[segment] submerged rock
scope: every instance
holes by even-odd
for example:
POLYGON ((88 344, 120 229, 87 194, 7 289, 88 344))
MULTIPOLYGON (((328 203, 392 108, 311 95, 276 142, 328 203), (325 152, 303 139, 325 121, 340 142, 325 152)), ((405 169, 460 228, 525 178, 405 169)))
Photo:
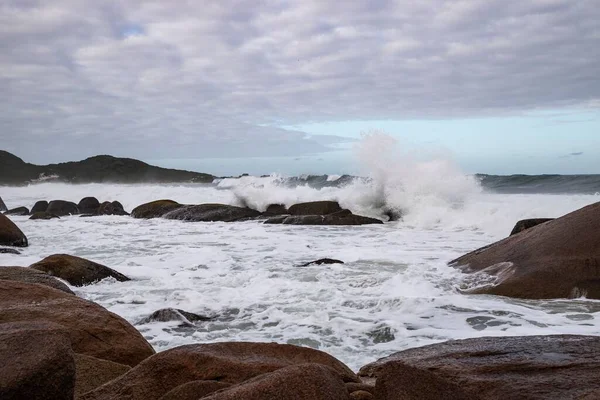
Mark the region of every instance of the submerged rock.
POLYGON ((112 277, 121 282, 130 280, 128 277, 112 269, 105 266, 83 258, 64 254, 58 254, 49 256, 29 267, 63 279, 75 286, 81 286, 88 285, 109 277, 112 277))
POLYGON ((40 284, 46 286, 74 295, 70 288, 65 284, 57 279, 43 272, 34 269, 23 267, 0 267, 0 280, 7 280, 20 282, 40 284))
POLYGON ((600 300, 600 203, 596 203, 559 218, 539 225, 456 259, 449 264, 467 273, 481 272, 495 276, 496 280, 494 284, 470 290, 467 292, 499 295, 511 297, 534 299, 586 297, 600 300))
POLYGON ((31 210, 30 213, 33 214, 41 212, 46 212, 49 205, 49 204, 47 201, 43 200, 44 201, 39 201, 35 203, 35 204, 31 210))
POLYGON ((60 217, 54 214, 46 212, 37 212, 33 214, 32 214, 30 218, 28 219, 33 220, 45 220, 56 219, 60 219, 60 217))
MULTIPOLYGON (((504 337, 487 337, 452 341, 406 350, 379 360, 360 369, 359 376, 366 378, 376 378, 378 388, 383 384, 386 393, 398 392, 427 387, 431 372, 443 380, 460 387, 469 396, 459 398, 552 400, 594 398, 600 395, 600 382, 597 378, 597 372, 600 367, 600 336, 553 335, 547 336, 504 337), (404 379, 399 374, 410 374, 411 379, 404 379), (418 372, 403 367, 418 368, 418 372), (384 380, 380 385, 379 378, 383 376, 384 380)), ((450 387, 439 381, 431 383, 432 387, 450 387)), ((451 393, 459 393, 452 389, 451 393)), ((393 399, 402 397, 388 397, 393 399)), ((433 399, 437 397, 423 397, 433 399)))
POLYGON ((81 199, 77 206, 79 210, 80 213, 85 214, 92 214, 96 213, 100 205, 100 203, 98 199, 94 197, 86 197, 82 199, 81 199))
POLYGON ((268 219, 264 224, 275 224, 298 225, 354 225, 377 224, 384 224, 381 220, 373 218, 351 214, 342 215, 340 216, 334 214, 325 216, 317 215, 287 216, 280 216, 268 219))
POLYGON ((298 216, 302 215, 303 216, 326 215, 341 211, 342 209, 337 201, 316 201, 312 202, 299 203, 292 205, 289 209, 289 214, 298 216))
POLYGON ((149 316, 144 318, 138 322, 140 324, 144 324, 154 322, 163 322, 178 321, 182 323, 181 325, 188 326, 194 326, 194 322, 205 321, 210 321, 215 318, 203 316, 189 312, 180 309, 168 308, 164 308, 156 311, 149 316))
POLYGON ((143 204, 133 209, 130 215, 135 218, 143 219, 160 218, 165 214, 169 212, 177 209, 184 206, 172 200, 159 200, 143 204))
POLYGON ((19 207, 12 209, 5 212, 4 214, 7 215, 20 216, 24 216, 29 215, 29 209, 25 207, 19 207))
POLYGON ((7 217, 4 214, 0 214, 0 245, 6 246, 23 247, 28 247, 28 242, 27 238, 21 230, 7 217))
POLYGON ((327 258, 323 258, 313 261, 312 261, 298 265, 298 267, 305 267, 313 265, 332 264, 344 264, 344 262, 339 260, 327 258))
POLYGON ((223 204, 202 204, 198 205, 190 205, 181 207, 167 213, 163 217, 167 219, 171 219, 194 222, 233 222, 245 219, 258 217, 262 214, 255 210, 223 204))
POLYGON ((50 202, 46 211, 49 213, 54 214, 58 216, 62 216, 75 215, 80 214, 77 204, 68 201, 60 200, 54 200, 50 202))
POLYGON ((553 220, 553 218, 538 218, 536 219, 526 219, 518 221, 511 232, 510 235, 511 236, 544 223, 553 220))
POLYGON ((10 248, 0 248, 0 254, 11 254, 20 255, 21 253, 19 250, 10 248))

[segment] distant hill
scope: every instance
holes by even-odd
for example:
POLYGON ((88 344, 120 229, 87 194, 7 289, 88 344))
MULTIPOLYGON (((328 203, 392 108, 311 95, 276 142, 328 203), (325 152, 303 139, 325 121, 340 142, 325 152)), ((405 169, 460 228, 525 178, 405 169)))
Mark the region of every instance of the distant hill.
POLYGON ((52 164, 43 166, 27 163, 20 158, 8 152, 0 150, 0 185, 19 185, 44 180, 73 183, 181 183, 185 182, 206 183, 212 182, 214 175, 181 170, 167 169, 149 165, 141 161, 127 158, 119 158, 106 155, 95 156, 81 161, 52 164))

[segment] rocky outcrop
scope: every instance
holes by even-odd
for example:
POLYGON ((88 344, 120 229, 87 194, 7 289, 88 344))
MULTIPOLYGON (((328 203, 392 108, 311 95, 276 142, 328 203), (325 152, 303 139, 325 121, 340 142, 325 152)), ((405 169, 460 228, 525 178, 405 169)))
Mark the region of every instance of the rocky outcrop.
POLYGON ((523 231, 531 228, 546 222, 553 220, 553 218, 538 218, 536 219, 526 219, 518 221, 515 225, 513 229, 510 234, 510 236, 517 234, 523 231))
POLYGON ((75 376, 75 398, 95 389, 106 383, 123 375, 131 369, 129 366, 98 358, 81 354, 75 354, 76 375, 75 376))
POLYGON ((9 218, 2 214, 0 214, 0 245, 8 246, 21 247, 28 247, 28 242, 27 238, 24 234, 9 218))
POLYGON ((184 206, 172 200, 158 200, 152 202, 143 204, 133 209, 130 215, 135 218, 144 219, 159 218, 169 212, 178 209, 184 206))
POLYGON ((100 203, 97 198, 93 197, 86 197, 82 199, 81 199, 79 203, 77 205, 78 208, 80 213, 85 214, 95 214, 100 206, 100 203))
POLYGON ((19 207, 12 209, 5 212, 4 214, 7 215, 20 216, 24 216, 29 215, 29 209, 25 207, 19 207))
POLYGON ((287 217, 280 216, 268 219, 264 224, 275 224, 298 225, 355 225, 378 224, 384 224, 381 220, 373 218, 351 214, 344 213, 339 215, 332 214, 330 215, 312 215, 290 216, 285 216, 287 217))
POLYGON ((43 272, 34 269, 22 267, 0 267, 0 280, 7 280, 28 283, 40 284, 46 286, 59 290, 69 294, 74 294, 67 285, 55 278, 43 272))
POLYGON ((37 201, 34 205, 30 212, 32 214, 43 212, 46 212, 49 205, 49 204, 47 201, 43 200, 41 201, 37 201))
POLYGON ((74 215, 80 214, 77 204, 68 201, 60 200, 54 200, 49 203, 46 212, 52 214, 59 216, 63 216, 74 215))
POLYGON ((98 208, 96 214, 99 215, 116 215, 121 216, 130 215, 124 209, 121 203, 117 201, 109 202, 102 202, 98 208))
POLYGON ((344 264, 344 262, 339 260, 327 258, 323 258, 313 261, 312 261, 298 265, 298 267, 305 267, 313 265, 334 264, 344 264))
POLYGON ((267 208, 263 215, 273 216, 275 215, 279 215, 290 214, 284 204, 270 204, 267 208))
POLYGON ((137 160, 126 158, 118 158, 106 155, 96 156, 80 161, 40 166, 27 163, 10 153, 0 150, 0 184, 12 185, 19 184, 25 184, 37 180, 41 177, 51 177, 56 181, 72 183, 158 183, 187 182, 209 183, 213 181, 214 176, 201 173, 156 167, 137 160))
POLYGON ((51 322, 62 326, 68 333, 72 349, 75 353, 82 354, 131 366, 135 366, 155 352, 152 348, 135 328, 122 318, 94 303, 49 287, 37 284, 0 280, 0 323, 42 321, 51 322))
MULTIPOLYGON (((596 398, 600 393, 600 382, 597 378, 597 372, 600 365, 600 337, 584 336, 557 335, 553 336, 505 337, 489 337, 452 341, 407 350, 382 359, 361 368, 359 375, 365 378, 377 378, 377 394, 385 393, 414 392, 411 386, 427 391, 427 387, 446 390, 458 397, 446 396, 442 398, 472 399, 545 400, 596 398), (441 380, 433 379, 430 374, 435 374, 441 380), (458 385, 464 394, 456 391, 458 385), (416 368, 418 372, 404 366, 416 368)), ((386 397, 392 399, 411 398, 415 397, 386 397)), ((435 397, 416 397, 426 399, 435 397)))
POLYGON ((178 208, 163 215, 164 218, 171 219, 194 222, 231 222, 258 217, 261 213, 252 209, 222 204, 202 204, 198 205, 189 205, 178 208))
POLYGON ((312 202, 308 202, 295 204, 291 206, 288 210, 289 214, 298 216, 305 215, 319 215, 321 216, 331 214, 342 210, 338 202, 334 201, 316 201, 312 202))
POLYGON ((470 290, 469 293, 480 293, 534 299, 586 297, 600 300, 600 203, 595 203, 557 219, 539 225, 454 260, 450 264, 467 273, 476 273, 481 272, 495 276, 495 283, 470 290))
POLYGON ((0 198, 0 213, 7 211, 8 209, 5 204, 1 197, 0 198))
POLYGON ((49 256, 29 267, 63 279, 73 286, 82 286, 92 284, 106 278, 111 277, 121 282, 130 280, 128 277, 112 269, 105 266, 83 258, 64 254, 58 254, 49 256))
POLYGON ((213 317, 206 317, 179 309, 169 308, 164 308, 156 311, 147 317, 140 320, 137 324, 143 324, 155 322, 167 322, 176 321, 180 322, 180 326, 195 326, 194 323, 199 322, 210 321, 214 319, 213 317))
POLYGON ((0 323, 0 379, 0 399, 51 400, 72 400, 75 386, 75 364, 68 331, 61 326, 48 322, 37 321, 32 322, 0 323))
POLYGON ((222 343, 187 345, 164 351, 149 358, 123 376, 83 396, 81 400, 115 399, 126 392, 131 400, 152 400, 159 399, 168 392, 186 383, 205 380, 233 384, 239 384, 260 375, 269 373, 290 366, 309 363, 318 364, 331 368, 330 376, 335 377, 341 382, 358 382, 356 375, 342 363, 325 353, 308 348, 270 343, 251 343, 238 342, 234 343, 222 343))
POLYGON ((33 213, 29 219, 32 220, 46 220, 55 219, 59 219, 61 218, 57 215, 51 213, 45 212, 35 212, 37 213, 33 213))

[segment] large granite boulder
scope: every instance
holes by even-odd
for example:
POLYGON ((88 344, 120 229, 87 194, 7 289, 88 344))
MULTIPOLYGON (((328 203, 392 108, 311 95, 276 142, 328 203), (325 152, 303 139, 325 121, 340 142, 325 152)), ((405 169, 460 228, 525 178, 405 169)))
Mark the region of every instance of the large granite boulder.
POLYGON ((77 206, 79 210, 80 213, 85 214, 93 214, 97 212, 99 207, 100 207, 100 203, 97 198, 93 197, 86 197, 82 199, 81 199, 77 206))
POLYGON ((49 213, 54 214, 58 216, 62 216, 75 215, 80 214, 80 211, 76 203, 71 202, 62 200, 54 200, 50 202, 46 211, 49 213))
POLYGON ((21 247, 28 247, 28 242, 27 238, 24 234, 9 218, 2 214, 0 214, 0 245, 8 246, 21 247))
POLYGON ((74 294, 68 286, 59 280, 41 271, 24 267, 10 266, 8 267, 0 267, 0 280, 6 280, 39 284, 47 286, 64 292, 70 294, 74 294))
POLYGON ((75 398, 80 396, 101 386, 106 383, 123 375, 131 369, 129 366, 90 356, 81 354, 75 354, 76 375, 75 398))
POLYGON ((295 204, 290 207, 288 211, 290 215, 326 215, 334 213, 342 210, 338 202, 334 201, 314 201, 312 202, 308 202, 295 204))
POLYGON ((184 206, 172 200, 159 200, 143 204, 133 209, 130 215, 135 218, 143 219, 160 218, 165 214, 169 212, 177 209, 184 206))
POLYGON ((19 207, 12 209, 5 212, 4 214, 7 215, 20 216, 24 216, 29 215, 29 209, 25 207, 19 207))
POLYGON ((468 292, 534 299, 586 297, 600 300, 600 203, 596 203, 556 219, 539 225, 454 260, 450 264, 467 273, 481 272, 495 276, 495 282, 489 285, 473 289, 468 292))
POLYGON ((108 267, 83 258, 64 254, 56 254, 47 257, 40 261, 31 265, 30 267, 56 277, 63 279, 73 286, 82 286, 92 284, 109 277, 112 277, 121 282, 130 280, 128 277, 108 267))
POLYGON ((163 215, 164 218, 186 221, 197 222, 214 222, 218 221, 225 222, 231 222, 258 217, 261 213, 252 209, 222 204, 201 204, 199 205, 189 205, 178 208, 163 215))
POLYGON ((73 400, 75 380, 75 362, 68 331, 59 325, 44 321, 0 323, 0 379, 0 399, 13 400, 73 400))
POLYGON ((1 197, 0 198, 0 213, 2 213, 8 210, 8 209, 5 204, 1 197))
POLYGON ((199 381, 194 381, 181 385, 170 391, 159 399, 161 400, 197 400, 217 391, 231 387, 233 385, 213 380, 197 380, 199 381))
MULTIPOLYGON (((587 399, 600 398, 600 382, 597 378, 597 372, 600 367, 600 337, 593 336, 557 335, 552 336, 500 337, 487 337, 452 341, 411 349, 394 354, 362 367, 358 375, 366 379, 384 377, 385 392, 407 390, 408 386, 389 388, 396 381, 403 385, 410 385, 411 381, 392 376, 397 373, 408 373, 401 365, 404 365, 426 371, 422 374, 410 372, 417 387, 423 387, 423 381, 432 381, 427 371, 444 380, 459 386, 468 395, 485 400, 542 400, 587 399)), ((438 387, 444 383, 434 383, 438 387)), ((399 397, 388 397, 394 399, 399 397)))
POLYGON ((41 201, 37 201, 34 205, 30 212, 32 214, 43 212, 46 212, 49 205, 49 204, 47 201, 43 200, 41 201))
POLYGON ((553 218, 538 218, 534 219, 526 219, 518 221, 515 225, 513 229, 510 234, 510 236, 514 235, 531 228, 549 221, 553 220, 553 218))
POLYGON ((197 344, 178 347, 161 352, 149 358, 123 376, 83 396, 81 400, 115 399, 119 396, 126 396, 132 400, 157 400, 170 391, 189 382, 204 380, 221 382, 231 384, 238 384, 260 375, 298 364, 314 363, 330 367, 340 382, 358 382, 356 375, 345 365, 328 354, 313 349, 295 346, 270 343, 253 343, 236 342, 232 343, 197 344))
POLYGON ((99 305, 72 295, 43 285, 5 280, 0 280, 0 323, 36 321, 46 321, 58 324, 65 328, 68 332, 72 348, 74 352, 130 366, 134 366, 153 354, 154 350, 137 330, 121 317, 108 311, 99 305))

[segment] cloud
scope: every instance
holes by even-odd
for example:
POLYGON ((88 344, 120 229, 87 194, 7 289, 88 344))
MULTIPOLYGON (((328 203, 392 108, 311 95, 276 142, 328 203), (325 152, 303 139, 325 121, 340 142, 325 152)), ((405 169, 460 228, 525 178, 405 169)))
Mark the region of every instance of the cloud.
POLYGON ((594 0, 470 0, 376 1, 265 0, 258 2, 231 0, 205 3, 128 0, 121 2, 6 0, 0 8, 0 124, 0 146, 32 160, 77 158, 102 152, 148 158, 304 155, 326 151, 344 139, 309 137, 305 133, 278 128, 313 122, 382 119, 445 118, 516 114, 525 111, 583 106, 598 108, 600 87, 597 71, 600 60, 599 8, 594 0))

